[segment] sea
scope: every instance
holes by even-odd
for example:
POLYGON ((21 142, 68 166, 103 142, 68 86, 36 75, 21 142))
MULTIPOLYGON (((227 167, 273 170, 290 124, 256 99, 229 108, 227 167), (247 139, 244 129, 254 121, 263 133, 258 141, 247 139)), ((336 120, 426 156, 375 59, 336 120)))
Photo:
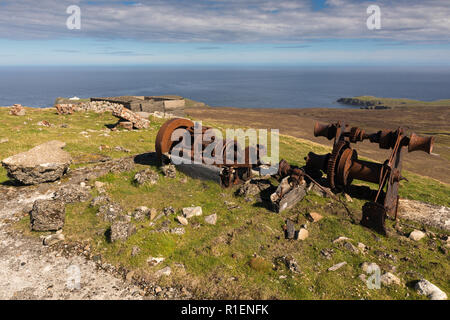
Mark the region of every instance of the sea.
POLYGON ((75 67, 0 67, 0 106, 9 106, 17 103, 31 107, 52 107, 56 97, 72 97, 76 96, 81 98, 132 95, 136 96, 174 94, 202 102, 214 107, 265 108, 317 108, 321 107, 342 108, 353 108, 336 103, 339 98, 367 95, 380 97, 407 98, 428 101, 450 98, 450 68, 402 67, 323 67, 287 66, 277 67, 260 66, 256 67, 236 66, 152 66, 112 67, 79 66, 75 67))

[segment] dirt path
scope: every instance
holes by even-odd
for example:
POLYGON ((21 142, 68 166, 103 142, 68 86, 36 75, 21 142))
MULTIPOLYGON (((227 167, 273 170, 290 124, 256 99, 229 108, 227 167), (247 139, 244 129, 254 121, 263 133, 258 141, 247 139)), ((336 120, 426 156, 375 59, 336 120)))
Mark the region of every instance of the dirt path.
MULTIPOLYGON (((43 245, 39 239, 26 237, 15 232, 12 228, 12 224, 24 216, 24 212, 36 199, 49 199, 61 185, 57 183, 52 184, 46 184, 36 187, 12 187, 0 186, 0 299, 137 299, 142 299, 141 290, 137 287, 103 270, 97 268, 95 263, 80 255, 65 256, 49 247, 43 245)), ((71 182, 77 183, 82 174, 75 174, 71 182)))
MULTIPOLYGON (((413 172, 450 184, 450 125, 447 121, 450 117, 450 108, 442 107, 430 107, 400 108, 392 110, 331 109, 251 109, 210 107, 208 108, 194 108, 185 110, 189 116, 199 120, 220 122, 236 126, 272 129, 279 129, 280 133, 330 146, 332 146, 332 142, 322 137, 314 137, 313 132, 314 125, 316 121, 327 123, 342 121, 352 126, 359 126, 369 133, 376 132, 383 129, 396 129, 401 126, 409 133, 413 132, 424 135, 436 135, 436 141, 432 156, 421 152, 415 152, 411 154, 405 154, 404 161, 404 168, 413 172)), ((357 145, 358 154, 362 156, 382 162, 388 158, 389 154, 388 150, 381 150, 375 145, 366 141, 357 145)))

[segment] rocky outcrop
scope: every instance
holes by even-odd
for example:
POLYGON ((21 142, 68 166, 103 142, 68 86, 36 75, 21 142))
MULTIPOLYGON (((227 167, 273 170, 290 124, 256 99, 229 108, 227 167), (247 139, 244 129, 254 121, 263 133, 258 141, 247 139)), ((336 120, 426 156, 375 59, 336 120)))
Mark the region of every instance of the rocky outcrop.
POLYGON ((112 224, 111 229, 111 242, 114 242, 120 240, 125 240, 136 232, 136 228, 134 224, 124 221, 117 221, 112 224))
POLYGON ((51 141, 35 147, 26 152, 20 153, 5 159, 2 161, 2 165, 7 171, 9 177, 25 185, 32 185, 47 182, 55 181, 61 178, 66 172, 72 161, 72 159, 69 153, 61 149, 67 145, 63 142, 57 141, 51 141))
POLYGON ((31 229, 34 231, 55 231, 60 230, 64 226, 65 218, 65 202, 58 200, 36 200, 33 205, 32 211, 30 213, 31 229))
POLYGON ((341 98, 337 100, 337 104, 338 103, 346 105, 357 106, 361 107, 361 109, 375 109, 377 110, 382 109, 391 109, 390 107, 384 106, 382 101, 364 100, 356 98, 341 98))
POLYGON ((14 104, 11 108, 9 112, 10 115, 20 116, 24 116, 26 113, 26 112, 23 106, 19 104, 14 104))

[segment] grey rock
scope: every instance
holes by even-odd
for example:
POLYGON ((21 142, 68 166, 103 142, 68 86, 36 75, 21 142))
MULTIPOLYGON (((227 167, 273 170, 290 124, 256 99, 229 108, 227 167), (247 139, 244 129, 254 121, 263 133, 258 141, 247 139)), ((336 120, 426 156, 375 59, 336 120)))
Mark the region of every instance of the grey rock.
POLYGON ((137 173, 134 177, 134 181, 139 185, 147 184, 153 185, 157 183, 159 179, 159 175, 154 171, 150 169, 146 169, 137 173))
POLYGON ((117 218, 123 211, 122 207, 119 204, 115 203, 110 203, 112 204, 107 204, 100 207, 97 216, 102 217, 103 221, 111 222, 117 219, 117 218))
POLYGON ((297 262, 292 256, 285 256, 284 259, 286 266, 291 272, 295 273, 299 273, 301 272, 297 262))
POLYGON ((65 202, 58 200, 36 200, 33 205, 30 215, 31 225, 31 229, 35 231, 55 231, 63 228, 65 221, 65 202))
POLYGON ((447 294, 430 282, 428 280, 422 279, 416 283, 415 288, 418 294, 427 296, 430 300, 447 300, 447 294))
POLYGON ((205 217, 205 222, 212 225, 215 225, 217 221, 217 214, 213 214, 205 217))
POLYGON ((343 246, 344 246, 344 248, 352 253, 357 254, 361 253, 361 251, 355 246, 349 242, 345 242, 343 246))
POLYGON ((136 228, 135 225, 126 221, 115 221, 111 226, 111 242, 116 242, 114 241, 122 240, 123 241, 127 239, 136 232, 136 228))
POLYGON ((66 203, 69 203, 84 202, 89 200, 91 196, 89 189, 85 188, 80 185, 66 185, 61 188, 55 192, 54 199, 60 200, 66 203))
POLYGON ((289 219, 287 219, 286 222, 286 229, 285 231, 286 235, 286 239, 294 239, 295 235, 295 226, 294 222, 289 219))
POLYGON ((202 208, 198 206, 196 207, 190 207, 184 208, 182 209, 183 213, 183 214, 187 219, 191 218, 195 216, 201 216, 202 214, 202 208))
POLYGON ((385 286, 398 285, 399 287, 402 283, 400 279, 396 276, 393 274, 389 272, 387 272, 380 276, 380 282, 385 286))
POLYGON ((110 203, 110 199, 106 196, 100 196, 93 198, 90 204, 91 207, 101 206, 110 203))
POLYGON ((133 218, 138 221, 141 221, 145 219, 145 217, 149 215, 150 211, 150 209, 144 206, 139 206, 141 207, 136 208, 133 213, 133 218))
POLYGON ((43 243, 43 244, 47 246, 51 246, 55 244, 65 240, 65 238, 63 234, 61 233, 56 233, 58 234, 53 234, 48 236, 44 238, 43 243))
POLYGON ((409 239, 416 241, 419 241, 427 235, 423 232, 418 230, 415 230, 411 232, 409 236, 409 239))
POLYGON ((65 142, 55 141, 51 141, 35 147, 25 152, 17 154, 2 161, 2 165, 7 170, 8 176, 12 179, 16 180, 25 185, 32 185, 47 182, 52 182, 61 178, 67 171, 72 161, 72 159, 69 153, 61 149, 65 147, 65 142))
POLYGON ((169 276, 170 275, 172 271, 170 267, 166 267, 156 272, 155 275, 157 277, 165 276, 169 276))
POLYGON ((163 210, 164 215, 167 216, 174 214, 175 214, 176 211, 175 210, 172 206, 168 206, 170 207, 165 207, 163 210))
POLYGON ((348 263, 344 261, 345 262, 342 262, 332 266, 333 267, 328 268, 328 271, 335 271, 339 269, 348 263))
POLYGON ((185 217, 181 216, 177 216, 177 219, 180 224, 185 225, 185 226, 189 224, 187 219, 185 217))
POLYGON ((141 251, 140 247, 136 246, 134 246, 132 247, 131 256, 133 257, 138 255, 141 251))
POLYGON ((170 164, 163 166, 161 169, 164 175, 165 176, 171 178, 176 178, 176 169, 175 165, 171 164, 170 164))
POLYGON ((178 228, 174 228, 170 230, 170 233, 178 235, 182 235, 185 234, 185 229, 182 227, 176 227, 178 228))

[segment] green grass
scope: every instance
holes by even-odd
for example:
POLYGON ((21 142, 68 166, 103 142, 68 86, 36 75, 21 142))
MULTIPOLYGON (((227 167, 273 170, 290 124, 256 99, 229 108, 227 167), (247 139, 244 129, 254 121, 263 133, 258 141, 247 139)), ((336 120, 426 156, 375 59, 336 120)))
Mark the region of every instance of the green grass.
MULTIPOLYGON (((151 227, 148 219, 141 222, 134 221, 138 231, 125 242, 110 243, 106 241, 105 232, 111 226, 96 216, 97 208, 89 208, 88 203, 68 204, 64 231, 67 241, 89 242, 96 254, 101 255, 103 260, 136 272, 151 281, 156 271, 167 265, 172 267, 173 275, 157 280, 162 285, 177 285, 187 287, 199 298, 252 299, 421 299, 410 286, 386 288, 371 291, 358 277, 362 272, 359 266, 362 262, 377 262, 385 271, 394 265, 398 270, 394 273, 407 283, 424 277, 449 294, 450 262, 437 248, 444 245, 441 240, 423 240, 417 243, 401 240, 399 236, 383 237, 349 220, 342 205, 331 200, 311 194, 293 208, 280 214, 273 213, 257 202, 248 202, 234 195, 235 189, 224 189, 212 182, 191 179, 178 172, 176 179, 164 178, 158 168, 152 167, 161 175, 157 185, 137 187, 132 181, 134 173, 147 167, 138 164, 132 172, 109 174, 98 179, 107 184, 107 193, 129 213, 139 206, 155 207, 160 213, 165 207, 173 206, 179 215, 183 207, 194 205, 203 207, 203 216, 190 219, 184 236, 152 232, 160 227, 165 217, 151 227), (296 229, 307 222, 305 214, 314 211, 321 213, 324 217, 319 223, 308 223, 309 237, 304 241, 289 241, 284 238, 282 227, 288 217, 297 221, 296 229), (341 236, 350 237, 354 246, 361 242, 371 248, 366 255, 356 255, 331 241, 341 236), (301 273, 296 275, 277 262, 284 255, 291 255, 298 263, 301 273), (160 266, 149 266, 146 261, 150 257, 163 256, 165 260, 160 266), (214 226, 204 223, 204 215, 218 214, 218 222, 214 226), (330 261, 322 257, 320 251, 331 247, 336 252, 330 261), (328 267, 346 260, 347 265, 334 272, 327 272, 328 267), (137 256, 131 257, 132 246, 139 246, 142 250, 137 256), (378 256, 377 251, 393 254, 395 260, 378 256), (234 202, 239 208, 229 209, 225 202, 234 202), (278 265, 275 271, 271 265, 278 265)), ((162 120, 154 120, 150 129, 130 132, 125 131, 109 132, 110 137, 101 136, 104 125, 117 122, 110 114, 77 113, 69 116, 57 116, 53 110, 28 110, 25 117, 7 116, 7 109, 0 109, 0 138, 9 137, 9 142, 0 144, 1 159, 55 138, 68 143, 66 149, 75 157, 95 153, 117 158, 127 155, 113 150, 116 145, 130 149, 133 154, 153 151, 155 137, 162 120), (42 129, 34 124, 45 119, 56 126, 42 129), (98 129, 85 139, 79 132, 98 129), (98 151, 101 144, 111 146, 110 150, 98 151), (60 128, 63 123, 68 124, 68 128, 60 128)), ((401 196, 408 198, 449 206, 450 187, 435 180, 404 172, 410 183, 402 182, 401 196)), ((303 165, 306 154, 310 151, 321 153, 329 151, 326 147, 282 135, 280 142, 281 157, 296 165, 303 165)), ((355 199, 348 206, 353 214, 360 215, 362 200, 355 199)), ((30 235, 29 221, 26 217, 18 225, 19 229, 30 235)), ((179 226, 173 215, 167 218, 170 228, 179 226)), ((0 168, 0 183, 7 181, 5 170, 0 168)), ((387 221, 388 227, 392 228, 392 221, 387 221)), ((221 126, 215 123, 206 125, 221 126)))

